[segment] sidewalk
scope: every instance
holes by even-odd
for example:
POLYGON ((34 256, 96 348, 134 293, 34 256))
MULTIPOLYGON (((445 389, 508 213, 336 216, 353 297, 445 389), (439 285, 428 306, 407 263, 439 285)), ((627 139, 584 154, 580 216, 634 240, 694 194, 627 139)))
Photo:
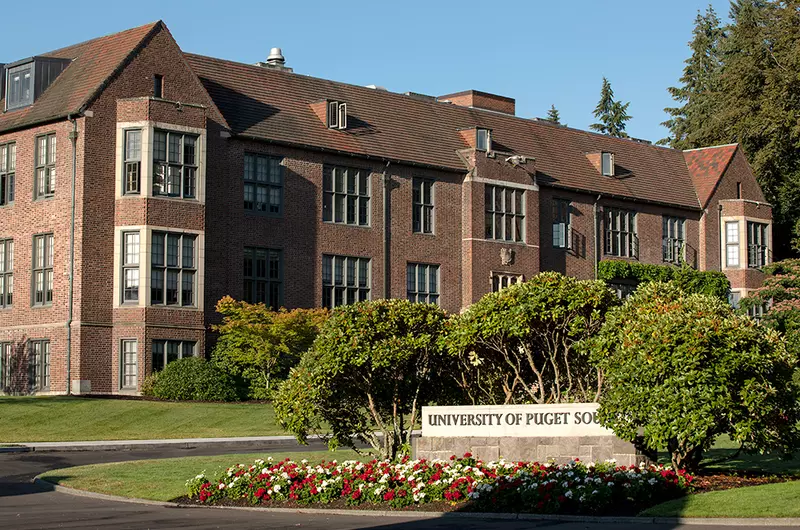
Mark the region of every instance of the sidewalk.
MULTIPOLYGON (((246 450, 257 450, 299 446, 294 436, 266 436, 260 437, 202 438, 167 439, 153 440, 113 440, 91 441, 10 443, 7 447, 0 447, 0 453, 35 452, 94 451, 125 451, 136 450, 205 448, 232 448, 246 450)), ((310 436, 308 447, 322 446, 325 444, 316 436, 310 436)))

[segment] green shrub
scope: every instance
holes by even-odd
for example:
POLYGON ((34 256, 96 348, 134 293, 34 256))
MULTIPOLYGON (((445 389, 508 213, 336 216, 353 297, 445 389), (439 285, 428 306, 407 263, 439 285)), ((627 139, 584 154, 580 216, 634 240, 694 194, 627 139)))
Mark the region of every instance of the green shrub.
POLYGON ((236 378, 243 381, 249 398, 262 400, 271 398, 275 382, 285 378, 291 368, 297 365, 302 355, 311 345, 329 314, 327 309, 302 309, 273 311, 263 304, 251 304, 224 297, 217 304, 216 311, 223 315, 223 323, 213 327, 220 335, 212 355, 212 362, 236 378))
POLYGON ((765 275, 762 287, 752 292, 745 298, 741 300, 740 311, 744 313, 756 306, 769 306, 768 311, 763 315, 762 322, 766 325, 777 330, 785 336, 789 350, 795 354, 800 360, 800 259, 789 259, 772 263, 762 268, 765 275))
POLYGON ((553 272, 545 272, 535 276, 528 281, 488 294, 448 324, 448 332, 443 342, 458 367, 455 373, 466 400, 475 403, 545 403, 579 401, 596 401, 598 396, 598 374, 585 352, 572 348, 575 343, 592 335, 599 330, 609 309, 619 304, 617 297, 602 281, 580 280, 553 272))
POLYGON ((604 260, 599 262, 598 269, 598 278, 610 282, 622 280, 631 280, 637 283, 656 281, 666 282, 674 281, 684 292, 706 294, 727 301, 730 288, 730 284, 724 273, 717 271, 699 271, 686 265, 682 266, 646 264, 619 260, 604 260))
POLYGON ((600 400, 599 418, 603 425, 613 430, 616 435, 652 452, 665 448, 670 452, 673 465, 676 469, 696 470, 703 456, 720 434, 727 434, 746 451, 791 453, 798 447, 799 391, 792 378, 797 359, 788 352, 780 335, 749 318, 736 315, 727 303, 708 295, 686 293, 673 283, 652 282, 643 285, 617 310, 610 313, 599 335, 585 343, 593 352, 593 358, 602 370, 605 388, 600 400))
POLYGON ((197 357, 188 357, 168 363, 163 370, 152 375, 146 379, 142 386, 142 395, 168 400, 219 401, 239 401, 235 382, 232 377, 211 363, 197 357))
POLYGON ((421 408, 442 395, 451 368, 442 355, 438 343, 446 318, 444 312, 436 305, 411 303, 404 300, 391 299, 361 302, 336 309, 299 365, 279 388, 274 401, 276 414, 283 427, 295 435, 301 443, 324 422, 330 427, 330 446, 353 446, 358 441, 368 443, 385 458, 393 458, 410 450, 411 429, 420 420, 421 408), (382 439, 373 433, 377 430, 383 434, 382 439))

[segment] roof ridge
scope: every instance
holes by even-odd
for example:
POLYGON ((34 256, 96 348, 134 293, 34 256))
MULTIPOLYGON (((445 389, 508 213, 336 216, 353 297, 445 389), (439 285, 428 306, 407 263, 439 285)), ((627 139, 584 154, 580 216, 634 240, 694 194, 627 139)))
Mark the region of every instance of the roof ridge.
POLYGON ((243 66, 250 68, 254 71, 285 74, 305 78, 319 80, 347 87, 352 87, 368 93, 380 92, 380 94, 400 98, 406 101, 410 100, 425 105, 437 105, 441 108, 452 108, 462 110, 471 110, 503 117, 509 119, 518 120, 539 126, 549 127, 555 125, 562 129, 593 135, 617 141, 627 142, 631 144, 673 152, 681 152, 681 150, 659 145, 639 141, 629 138, 621 138, 607 135, 593 131, 568 126, 563 124, 541 123, 545 120, 537 118, 529 118, 477 107, 466 107, 443 101, 416 98, 402 93, 385 90, 378 90, 364 86, 290 71, 275 69, 269 69, 253 64, 227 59, 188 52, 183 54, 203 59, 208 59, 219 62, 243 66))
POLYGON ((696 148, 680 150, 685 153, 695 151, 713 149, 717 149, 725 147, 737 146, 739 145, 738 141, 733 143, 716 145, 696 148))
POLYGON ((135 31, 150 26, 155 26, 163 22, 160 18, 159 20, 145 24, 104 35, 85 40, 80 42, 59 48, 51 51, 43 52, 43 54, 51 55, 68 50, 83 46, 98 40, 117 36, 126 33, 135 31))

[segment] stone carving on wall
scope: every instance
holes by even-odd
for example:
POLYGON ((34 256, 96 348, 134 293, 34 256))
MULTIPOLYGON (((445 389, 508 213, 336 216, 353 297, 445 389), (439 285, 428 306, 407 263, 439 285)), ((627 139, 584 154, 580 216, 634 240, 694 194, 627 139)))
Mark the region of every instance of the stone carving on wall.
POLYGON ((508 248, 501 248, 500 252, 501 264, 504 266, 512 265, 514 263, 515 253, 514 249, 508 248))

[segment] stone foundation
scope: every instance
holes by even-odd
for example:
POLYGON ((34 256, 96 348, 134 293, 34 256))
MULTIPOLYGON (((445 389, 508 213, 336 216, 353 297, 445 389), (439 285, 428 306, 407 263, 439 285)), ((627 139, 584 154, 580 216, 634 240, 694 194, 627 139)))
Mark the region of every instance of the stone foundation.
POLYGON ((413 439, 413 456, 418 459, 448 459, 453 455, 460 456, 467 452, 484 461, 490 461, 502 458, 513 461, 529 461, 567 463, 577 458, 586 462, 597 462, 614 459, 621 466, 637 465, 648 460, 636 450, 632 444, 613 436, 585 436, 583 437, 421 437, 413 439))

